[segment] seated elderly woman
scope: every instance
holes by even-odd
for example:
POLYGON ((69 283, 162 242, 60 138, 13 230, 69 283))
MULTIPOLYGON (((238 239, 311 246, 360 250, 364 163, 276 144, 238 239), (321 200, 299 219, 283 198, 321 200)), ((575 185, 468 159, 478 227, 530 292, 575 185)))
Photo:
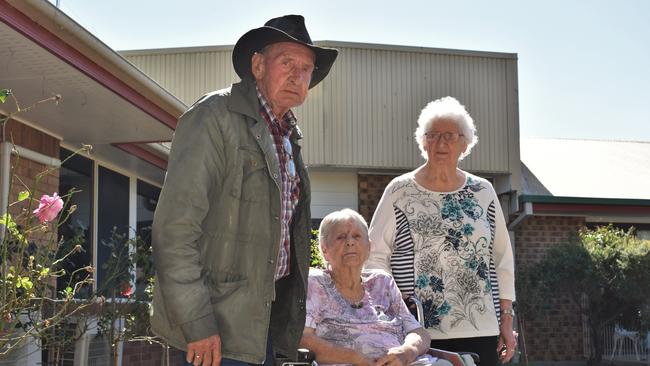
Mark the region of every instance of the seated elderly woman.
POLYGON ((368 258, 370 246, 367 223, 361 215, 349 208, 326 215, 320 226, 319 247, 328 268, 324 270, 312 269, 309 274, 306 325, 300 345, 314 351, 318 364, 389 365, 408 365, 415 361, 424 364, 450 365, 447 361, 436 359, 426 354, 429 347, 430 337, 408 310, 396 285, 391 276, 380 270, 361 270, 368 258))

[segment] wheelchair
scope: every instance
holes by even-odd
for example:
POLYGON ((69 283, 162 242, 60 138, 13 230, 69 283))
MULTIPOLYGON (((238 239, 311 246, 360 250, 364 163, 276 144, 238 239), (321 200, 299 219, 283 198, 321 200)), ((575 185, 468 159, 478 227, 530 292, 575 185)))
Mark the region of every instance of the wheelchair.
MULTIPOLYGON (((427 353, 432 356, 446 360, 452 363, 453 366, 467 366, 478 365, 480 361, 479 355, 473 352, 451 352, 431 347, 427 353)), ((418 321, 423 328, 424 326, 424 315, 422 303, 415 296, 411 296, 404 300, 408 308, 418 321)))
MULTIPOLYGON (((475 357, 478 359, 478 355, 468 352, 457 353, 434 348, 430 348, 426 353, 439 359, 448 361, 452 366, 476 366, 475 357)), ((297 350, 297 351, 294 359, 279 357, 275 359, 275 365, 288 366, 316 366, 318 365, 315 359, 315 354, 307 349, 301 348, 297 350)), ((412 366, 424 366, 429 364, 425 364, 418 362, 412 364, 412 366)))
MULTIPOLYGON (((452 352, 430 347, 427 354, 440 359, 446 360, 454 366, 475 366, 479 364, 479 358, 478 354, 471 352, 452 352)), ((277 357, 274 364, 280 366, 317 366, 314 353, 304 348, 300 348, 293 359, 281 357, 277 357)), ((421 302, 416 298, 412 296, 405 300, 407 306, 422 326, 424 327, 424 323, 423 308, 421 302)), ((416 361, 412 366, 425 366, 416 361)))

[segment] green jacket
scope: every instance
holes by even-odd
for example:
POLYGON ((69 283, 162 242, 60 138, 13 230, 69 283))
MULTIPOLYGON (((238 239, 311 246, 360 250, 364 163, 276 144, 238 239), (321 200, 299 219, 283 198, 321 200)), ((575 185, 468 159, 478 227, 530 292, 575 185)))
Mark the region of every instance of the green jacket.
POLYGON ((294 355, 305 324, 305 301, 310 252, 310 192, 309 179, 302 160, 298 139, 302 136, 297 128, 291 136, 295 162, 301 185, 301 193, 291 227, 291 274, 275 283, 274 278, 280 239, 280 171, 273 141, 267 126, 259 113, 259 104, 254 83, 248 79, 227 89, 206 95, 196 103, 180 118, 173 140, 165 181, 154 217, 152 241, 156 276, 152 330, 178 349, 186 349, 186 344, 218 333, 221 337, 223 357, 259 364, 264 360, 267 332, 270 326, 275 351, 290 356, 294 355))

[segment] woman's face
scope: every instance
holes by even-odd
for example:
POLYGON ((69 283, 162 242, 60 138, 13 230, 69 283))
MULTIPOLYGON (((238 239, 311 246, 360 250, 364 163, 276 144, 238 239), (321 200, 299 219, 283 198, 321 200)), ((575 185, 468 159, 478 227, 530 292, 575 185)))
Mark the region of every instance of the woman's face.
POLYGON ((351 267, 361 269, 368 258, 370 244, 366 230, 355 220, 351 218, 336 225, 332 230, 326 239, 326 244, 322 248, 324 258, 329 263, 333 270, 343 267, 351 267))
POLYGON ((428 161, 436 165, 451 166, 457 166, 460 157, 467 147, 467 142, 456 122, 449 119, 440 119, 434 121, 430 129, 424 136, 424 149, 427 153, 428 161))

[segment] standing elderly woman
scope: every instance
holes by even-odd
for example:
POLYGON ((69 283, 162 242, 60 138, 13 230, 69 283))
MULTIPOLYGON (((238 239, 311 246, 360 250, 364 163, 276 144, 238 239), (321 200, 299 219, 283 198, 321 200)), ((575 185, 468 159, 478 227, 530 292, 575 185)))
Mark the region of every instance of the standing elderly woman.
POLYGON ((382 269, 392 273, 404 297, 413 295, 422 302, 424 310, 424 324, 433 340, 432 347, 456 351, 471 351, 480 354, 481 366, 496 365, 498 357, 505 363, 512 358, 516 341, 513 335, 514 268, 512 251, 502 211, 495 191, 488 181, 459 169, 457 163, 469 154, 477 139, 474 123, 464 106, 452 97, 445 97, 429 103, 421 112, 415 137, 425 161, 422 166, 391 181, 385 190, 371 222, 370 235, 372 246, 370 258, 366 267, 382 269))
MULTIPOLYGON (((371 270, 361 271, 369 255, 368 227, 362 216, 349 208, 326 215, 320 226, 319 247, 329 269, 323 270, 312 269, 309 274, 306 324, 301 342, 302 346, 314 351, 319 364, 387 365, 407 365, 416 360, 430 362, 436 361, 428 356, 420 357, 428 350, 430 339, 427 333, 409 312, 392 278, 385 271, 371 270)), ((439 360, 441 364, 450 364, 445 361, 439 360)))

